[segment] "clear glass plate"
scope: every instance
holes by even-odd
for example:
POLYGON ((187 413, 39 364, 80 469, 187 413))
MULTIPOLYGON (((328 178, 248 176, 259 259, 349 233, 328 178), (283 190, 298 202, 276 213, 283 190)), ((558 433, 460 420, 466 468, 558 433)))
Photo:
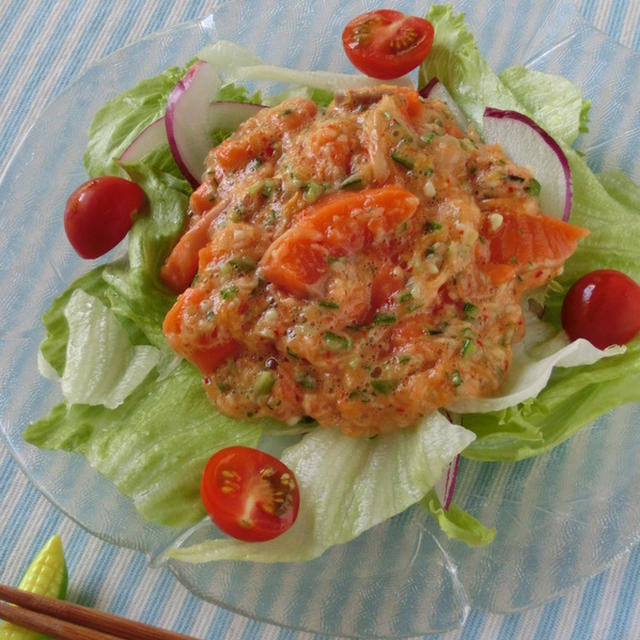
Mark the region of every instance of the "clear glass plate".
MULTIPOLYGON (((493 545, 477 550, 446 540, 420 508, 407 511, 356 540, 306 564, 255 565, 230 562, 196 565, 166 564, 193 593, 255 619, 326 634, 370 637, 414 635, 459 628, 471 607, 497 612, 521 611, 555 597, 605 567, 639 540, 640 505, 636 499, 640 478, 639 406, 631 405, 610 413, 549 454, 516 464, 462 463, 456 501, 498 532, 493 545)), ((253 49, 268 61, 308 69, 349 70, 338 37, 349 18, 377 6, 367 0, 343 0, 254 3, 249 0, 223 3, 205 20, 172 28, 119 51, 89 69, 41 113, 0 180, 0 209, 4 214, 4 232, 0 237, 0 429, 12 454, 36 486, 63 511, 97 537, 147 553, 150 562, 163 563, 162 552, 179 532, 144 522, 129 502, 77 455, 41 451, 24 443, 20 435, 28 423, 44 414, 59 398, 56 388, 38 375, 35 356, 43 333, 38 320, 55 295, 89 267, 70 250, 63 231, 62 213, 67 195, 86 178, 81 161, 91 117, 106 99, 173 64, 185 64, 201 46, 218 38, 232 39, 253 49)), ((516 63, 562 74, 579 82, 593 102, 590 131, 579 143, 594 170, 619 167, 640 180, 640 101, 639 56, 614 43, 582 21, 570 1, 541 0, 535 3, 459 0, 453 4, 464 12, 489 62, 497 71, 516 63)), ((426 3, 407 0, 395 4, 406 13, 424 14, 426 3)))

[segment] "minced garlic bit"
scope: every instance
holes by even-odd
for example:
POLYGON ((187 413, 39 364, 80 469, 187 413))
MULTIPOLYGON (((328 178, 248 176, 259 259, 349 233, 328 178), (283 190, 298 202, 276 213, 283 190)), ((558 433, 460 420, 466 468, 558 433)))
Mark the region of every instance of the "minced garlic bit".
POLYGON ((423 190, 426 197, 431 198, 435 197, 436 193, 436 189, 431 180, 427 180, 424 185, 423 190))
POLYGON ((493 213, 488 216, 488 218, 491 231, 495 231, 500 228, 503 222, 503 216, 498 213, 493 213))

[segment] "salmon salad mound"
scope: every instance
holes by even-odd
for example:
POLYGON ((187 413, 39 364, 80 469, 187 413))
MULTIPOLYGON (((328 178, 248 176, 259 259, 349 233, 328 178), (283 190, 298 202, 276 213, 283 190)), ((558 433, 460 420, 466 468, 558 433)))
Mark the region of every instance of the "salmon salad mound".
POLYGON ((423 416, 460 398, 492 396, 501 389, 512 358, 512 345, 524 336, 521 296, 554 278, 587 231, 543 214, 536 197, 540 187, 529 169, 513 164, 497 145, 485 145, 474 131, 463 132, 443 102, 423 99, 413 90, 388 85, 339 93, 325 110, 306 98, 297 98, 261 110, 209 153, 202 184, 192 193, 185 231, 163 265, 162 280, 179 295, 162 326, 171 347, 201 370, 210 401, 223 413, 238 417, 270 417, 291 424, 310 419, 353 436, 369 436, 414 426, 423 416))

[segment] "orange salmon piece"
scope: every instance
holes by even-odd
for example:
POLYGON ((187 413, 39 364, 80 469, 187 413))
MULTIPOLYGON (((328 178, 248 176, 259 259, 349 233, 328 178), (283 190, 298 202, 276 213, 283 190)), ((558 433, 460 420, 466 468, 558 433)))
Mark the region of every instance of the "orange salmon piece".
POLYGON ((256 115, 243 123, 238 129, 238 134, 226 139, 216 148, 215 153, 218 164, 225 171, 240 169, 253 159, 263 155, 268 155, 272 154, 271 144, 281 140, 285 132, 295 130, 313 118, 317 111, 317 105, 311 100, 299 98, 286 101, 277 108, 260 110, 256 115))
POLYGON ((484 235, 489 239, 489 249, 490 265, 514 265, 545 266, 560 265, 575 251, 579 239, 588 235, 588 230, 545 215, 530 215, 523 213, 510 213, 502 211, 502 224, 494 231, 484 229, 484 235))
POLYGON ((336 258, 359 252, 375 243, 380 242, 414 214, 419 203, 417 198, 402 187, 391 185, 354 192, 340 192, 323 197, 303 211, 295 224, 272 243, 265 253, 260 265, 263 277, 294 295, 302 296, 313 292, 312 286, 328 271, 330 258, 336 258))
POLYGON ((366 313, 359 319, 359 323, 367 325, 373 322, 376 313, 389 299, 394 294, 404 285, 404 279, 395 273, 391 262, 385 261, 378 265, 371 284, 371 290, 369 304, 366 313))
POLYGON ((189 288, 178 298, 165 317, 162 328, 169 344, 174 351, 194 364, 205 375, 210 374, 228 358, 236 354, 240 349, 241 345, 234 340, 216 335, 216 330, 212 336, 199 335, 195 342, 185 335, 184 325, 188 323, 188 314, 206 297, 206 292, 200 289, 189 288))
POLYGON ((183 234, 170 253, 160 271, 160 275, 163 282, 176 293, 181 293, 190 285, 198 270, 198 252, 210 242, 210 226, 227 204, 226 200, 222 201, 204 215, 191 227, 183 234))
POLYGON ((197 189, 192 192, 189 201, 189 207, 194 214, 198 216, 201 215, 213 207, 216 197, 216 193, 212 186, 206 182, 203 182, 197 189))

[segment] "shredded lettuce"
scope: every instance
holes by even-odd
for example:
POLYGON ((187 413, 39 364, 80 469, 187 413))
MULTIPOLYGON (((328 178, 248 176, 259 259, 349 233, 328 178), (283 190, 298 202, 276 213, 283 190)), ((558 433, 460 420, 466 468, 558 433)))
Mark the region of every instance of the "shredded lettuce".
MULTIPOLYGON (((249 80, 259 80, 297 85, 332 92, 359 87, 364 87, 379 84, 378 80, 359 74, 348 74, 324 71, 302 71, 295 69, 266 64, 263 60, 245 48, 235 43, 224 40, 220 40, 205 47, 198 52, 197 57, 210 63, 215 70, 225 75, 233 82, 249 80)), ((406 76, 389 82, 393 84, 412 86, 411 80, 406 76)))
POLYGON ((421 502, 426 510, 435 518, 441 529, 449 538, 461 541, 471 546, 484 546, 491 543, 495 536, 497 530, 488 528, 458 506, 455 502, 451 502, 448 509, 444 509, 434 491, 430 491, 421 502))
MULTIPOLYGON (((318 428, 284 451, 280 459, 295 473, 300 491, 300 509, 297 520, 289 530, 273 540, 259 544, 226 538, 212 539, 193 546, 169 550, 170 557, 190 562, 204 562, 227 559, 267 562, 310 560, 320 555, 331 546, 347 542, 373 526, 388 519, 421 500, 433 487, 450 461, 472 441, 474 436, 467 430, 451 423, 438 412, 433 412, 414 428, 377 436, 372 439, 346 437, 335 429, 318 428)), ((461 528, 467 536, 470 529, 462 524, 461 528)))
POLYGON ((81 289, 76 289, 63 310, 69 327, 69 338, 66 349, 66 362, 61 381, 62 392, 68 403, 96 405, 101 404, 110 409, 117 408, 160 361, 160 351, 151 345, 132 345, 125 330, 111 311, 96 298, 86 293, 81 289))
POLYGON ((460 399, 449 405, 448 409, 456 413, 465 414, 475 412, 485 413, 508 408, 535 397, 544 389, 556 367, 573 367, 592 364, 602 359, 621 354, 627 350, 624 346, 613 345, 603 350, 598 349, 585 339, 580 339, 570 342, 564 331, 555 331, 552 325, 543 322, 531 313, 525 313, 525 338, 514 346, 512 363, 504 383, 498 395, 486 397, 460 399))

